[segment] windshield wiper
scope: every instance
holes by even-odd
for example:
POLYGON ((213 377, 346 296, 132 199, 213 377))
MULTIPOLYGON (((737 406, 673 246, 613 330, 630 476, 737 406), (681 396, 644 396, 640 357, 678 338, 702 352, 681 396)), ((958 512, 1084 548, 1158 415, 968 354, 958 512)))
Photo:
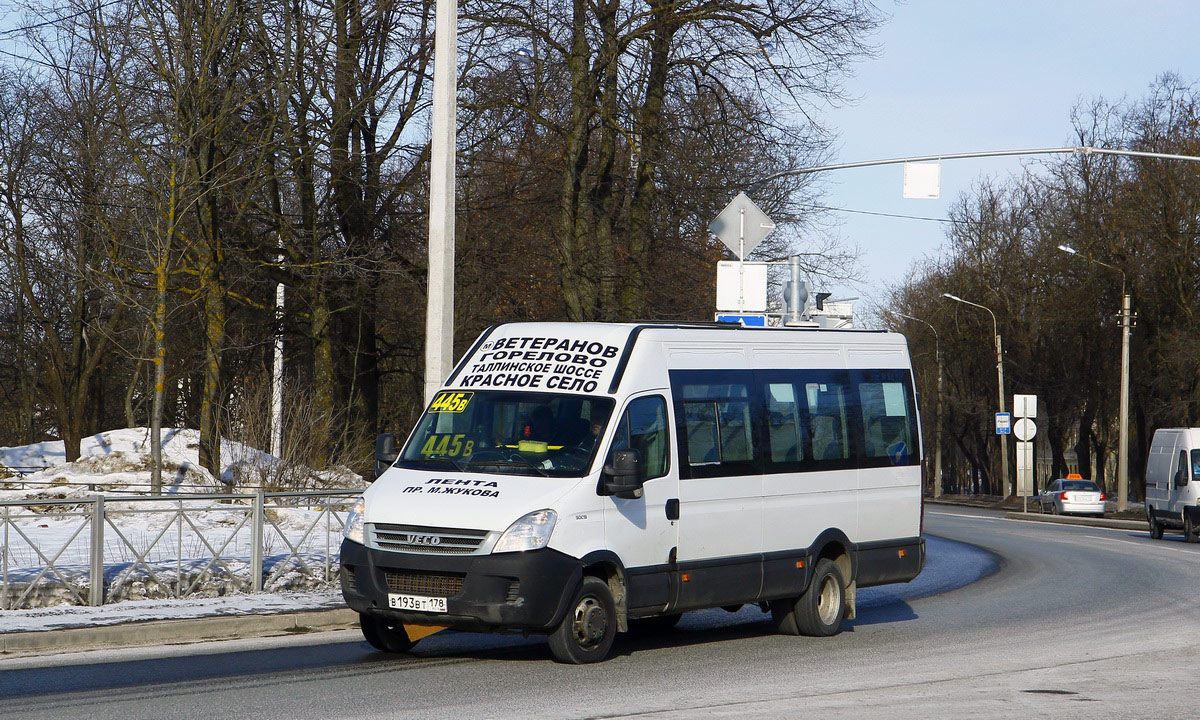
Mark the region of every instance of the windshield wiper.
POLYGON ((481 460, 468 462, 466 468, 469 471, 472 467, 479 466, 493 466, 499 468, 511 465, 526 466, 536 471, 539 475, 548 477, 549 476, 545 469, 534 464, 519 455, 515 453, 507 458, 501 457, 495 459, 481 460))
POLYGON ((406 467, 410 467, 410 464, 435 464, 448 465, 456 470, 463 470, 462 466, 450 458, 444 457, 421 457, 419 458, 402 460, 397 464, 406 467))

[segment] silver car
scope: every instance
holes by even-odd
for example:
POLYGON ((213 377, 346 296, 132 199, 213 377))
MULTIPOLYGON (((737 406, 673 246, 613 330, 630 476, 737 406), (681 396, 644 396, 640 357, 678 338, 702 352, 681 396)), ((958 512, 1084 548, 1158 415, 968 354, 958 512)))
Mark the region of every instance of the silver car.
POLYGON ((1048 512, 1054 514, 1072 514, 1104 516, 1106 496, 1095 483, 1089 480, 1077 479, 1057 479, 1050 482, 1036 498, 1040 512, 1048 512))

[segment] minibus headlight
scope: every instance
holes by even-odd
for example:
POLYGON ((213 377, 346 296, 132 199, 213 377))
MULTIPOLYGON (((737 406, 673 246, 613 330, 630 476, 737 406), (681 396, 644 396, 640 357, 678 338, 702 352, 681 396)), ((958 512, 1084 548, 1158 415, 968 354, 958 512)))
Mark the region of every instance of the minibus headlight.
POLYGON ((504 533, 493 549, 493 553, 526 551, 544 548, 548 543, 557 520, 557 514, 554 510, 544 509, 529 513, 512 524, 504 533))
POLYGON ((360 544, 365 544, 365 501, 364 497, 360 496, 346 518, 344 526, 344 538, 360 544))

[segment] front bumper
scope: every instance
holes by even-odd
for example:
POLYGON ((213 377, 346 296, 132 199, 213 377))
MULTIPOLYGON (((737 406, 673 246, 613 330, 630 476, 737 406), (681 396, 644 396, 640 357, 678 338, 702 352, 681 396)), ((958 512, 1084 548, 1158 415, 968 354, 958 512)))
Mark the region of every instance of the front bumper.
POLYGON ((341 549, 341 579, 343 596, 350 608, 358 612, 378 615, 394 622, 410 624, 443 625, 462 630, 482 631, 509 629, 549 632, 557 625, 582 577, 582 565, 575 559, 551 549, 483 555, 431 555, 394 552, 375 549, 344 539, 341 549), (447 597, 447 613, 400 611, 389 608, 388 593, 447 597))

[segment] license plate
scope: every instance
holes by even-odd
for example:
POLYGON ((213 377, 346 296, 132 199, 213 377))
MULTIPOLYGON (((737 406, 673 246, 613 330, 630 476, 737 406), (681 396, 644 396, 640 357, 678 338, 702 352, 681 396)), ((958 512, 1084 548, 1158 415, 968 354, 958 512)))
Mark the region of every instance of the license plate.
POLYGON ((447 598, 401 594, 388 594, 388 600, 390 609, 443 613, 447 612, 447 598))

